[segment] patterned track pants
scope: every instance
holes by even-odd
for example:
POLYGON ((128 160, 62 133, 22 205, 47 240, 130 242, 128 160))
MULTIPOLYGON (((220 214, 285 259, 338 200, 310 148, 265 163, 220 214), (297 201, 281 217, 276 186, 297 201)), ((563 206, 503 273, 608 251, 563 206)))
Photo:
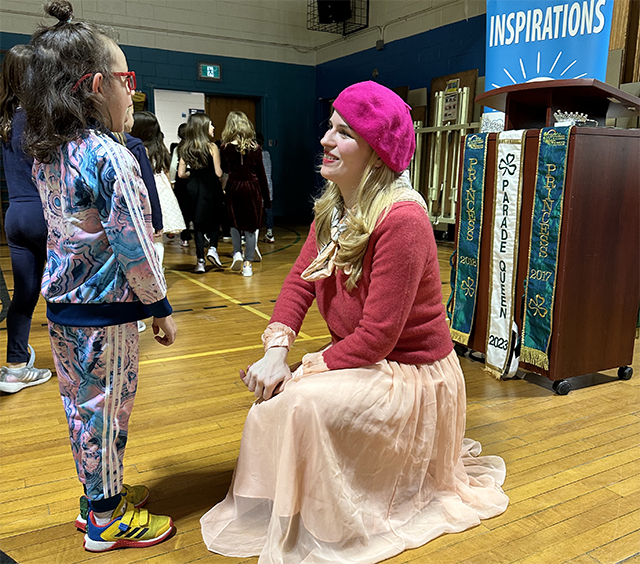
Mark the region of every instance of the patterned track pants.
POLYGON ((136 322, 106 327, 76 327, 64 326, 49 322, 49 331, 61 396, 68 421, 71 446, 80 482, 84 484, 88 498, 95 501, 112 497, 121 491, 123 480, 123 460, 128 430, 128 423, 136 394, 138 363, 138 331, 136 322))

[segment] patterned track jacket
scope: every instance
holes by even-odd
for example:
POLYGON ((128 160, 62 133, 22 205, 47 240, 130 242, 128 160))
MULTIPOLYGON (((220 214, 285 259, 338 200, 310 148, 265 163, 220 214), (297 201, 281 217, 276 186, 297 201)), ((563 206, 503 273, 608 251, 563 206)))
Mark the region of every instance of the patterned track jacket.
POLYGON ((141 178, 139 166, 132 154, 108 135, 90 129, 81 140, 63 145, 50 163, 34 163, 33 176, 41 197, 48 229, 47 261, 42 282, 42 293, 47 302, 47 317, 56 324, 75 326, 105 326, 126 323, 151 316, 164 317, 171 314, 163 272, 154 248, 150 205, 146 188, 141 178))

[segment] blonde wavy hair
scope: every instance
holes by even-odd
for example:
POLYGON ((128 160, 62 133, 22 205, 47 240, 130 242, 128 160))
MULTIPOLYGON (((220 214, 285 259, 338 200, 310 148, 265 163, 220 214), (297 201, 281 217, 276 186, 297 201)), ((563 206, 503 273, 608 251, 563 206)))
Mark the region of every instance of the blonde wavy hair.
POLYGON ((240 111, 232 111, 228 114, 225 126, 221 136, 221 141, 225 144, 232 143, 236 145, 239 152, 243 155, 250 151, 258 149, 258 145, 255 139, 256 135, 253 125, 244 112, 240 111))
MULTIPOLYGON (((335 266, 348 273, 351 268, 346 284, 347 290, 355 289, 363 271, 363 261, 371 234, 380 221, 385 217, 394 201, 396 187, 395 182, 401 176, 384 164, 376 166, 378 162, 378 156, 374 151, 366 166, 361 180, 357 189, 355 205, 345 213, 344 222, 347 228, 339 235, 339 249, 335 258, 335 266)), ((327 180, 323 193, 314 203, 316 230, 316 241, 318 249, 322 249, 331 239, 331 226, 334 210, 342 214, 344 207, 344 201, 337 184, 327 180)))

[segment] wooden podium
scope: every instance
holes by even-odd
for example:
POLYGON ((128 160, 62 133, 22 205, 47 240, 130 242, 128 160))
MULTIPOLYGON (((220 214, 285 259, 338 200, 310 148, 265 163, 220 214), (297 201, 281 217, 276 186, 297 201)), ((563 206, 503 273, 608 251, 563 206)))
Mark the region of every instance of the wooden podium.
MULTIPOLYGON (((549 371, 521 362, 522 369, 544 375, 554 381, 554 389, 564 396, 572 387, 564 379, 631 364, 633 356, 636 323, 640 296, 640 130, 625 130, 610 128, 575 127, 571 132, 567 163, 552 334, 549 351, 549 371)), ((489 259, 491 251, 491 228, 493 204, 493 188, 496 176, 496 133, 488 135, 486 173, 477 303, 473 326, 468 347, 486 353, 486 333, 489 310, 489 259)), ((523 186, 515 304, 515 320, 521 332, 525 279, 527 275, 528 255, 537 170, 539 128, 526 132, 523 186)), ((541 106, 534 106, 531 116, 524 116, 526 106, 519 97, 516 104, 509 97, 525 91, 536 100, 569 100, 567 93, 559 97, 549 93, 543 83, 534 83, 543 91, 533 94, 532 85, 516 85, 524 88, 507 87, 499 90, 510 90, 505 97, 493 90, 476 98, 490 100, 492 95, 506 104, 508 124, 521 124, 541 119, 541 106)), ((630 108, 633 102, 640 112, 640 99, 622 93, 630 108)), ((586 112, 585 108, 574 105, 560 109, 571 111, 586 112)), ((631 377, 632 370, 621 368, 619 376, 626 379, 631 377)), ((547 105, 545 120, 553 108, 547 105)))
POLYGON ((640 99, 630 94, 594 79, 574 79, 570 80, 555 80, 518 84, 488 91, 476 97, 475 102, 506 113, 505 130, 539 128, 552 126, 555 120, 553 114, 559 110, 568 112, 572 111, 588 114, 589 118, 597 121, 599 127, 604 127, 607 118, 618 118, 629 117, 640 114, 640 99))

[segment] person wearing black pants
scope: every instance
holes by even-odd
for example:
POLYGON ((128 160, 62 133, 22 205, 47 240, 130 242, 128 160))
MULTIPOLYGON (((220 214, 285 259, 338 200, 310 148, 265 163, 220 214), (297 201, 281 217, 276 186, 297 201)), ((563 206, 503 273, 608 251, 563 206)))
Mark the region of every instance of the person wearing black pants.
POLYGON ((5 230, 11 258, 14 281, 14 294, 7 313, 7 366, 0 367, 0 392, 15 393, 25 388, 46 382, 51 376, 50 370, 34 368, 35 353, 28 343, 32 316, 38 300, 46 256, 47 230, 39 194, 31 179, 32 159, 26 156, 21 147, 26 115, 19 105, 18 93, 22 75, 31 53, 27 45, 17 45, 7 53, 3 62, 2 77, 2 93, 0 114, 3 160, 9 197, 9 206, 5 219, 5 230))

